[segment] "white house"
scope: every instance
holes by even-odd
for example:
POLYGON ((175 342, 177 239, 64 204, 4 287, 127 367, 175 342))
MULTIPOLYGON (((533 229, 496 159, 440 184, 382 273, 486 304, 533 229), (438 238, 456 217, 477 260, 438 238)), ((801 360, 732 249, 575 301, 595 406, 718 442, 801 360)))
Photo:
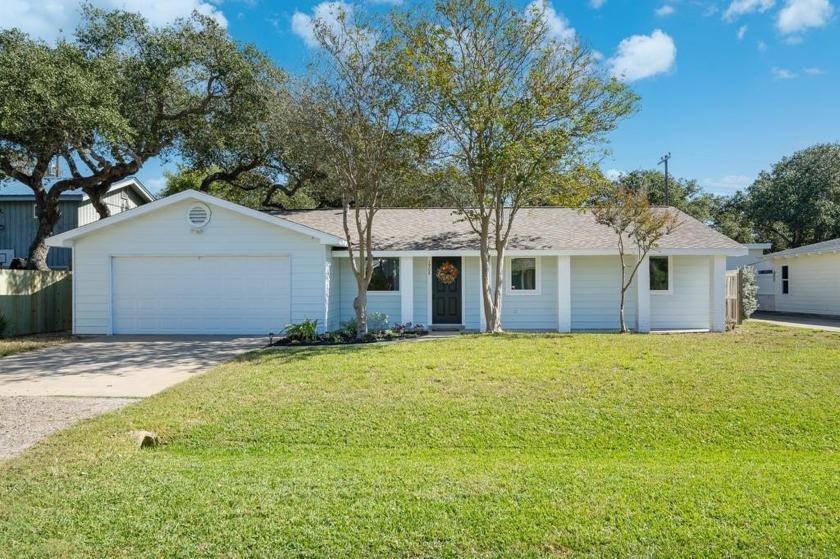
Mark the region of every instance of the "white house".
MULTIPOLYGON (((307 318, 319 320, 319 328, 332 330, 354 315, 352 306, 356 291, 344 238, 340 209, 269 213, 259 212, 194 191, 187 191, 49 238, 50 246, 71 247, 75 264, 73 330, 77 334, 266 334, 307 318)), ((523 209, 516 217, 505 262, 503 325, 509 330, 614 330, 618 328, 620 269, 615 233, 596 223, 590 213, 554 207, 523 209)), ((374 237, 377 272, 369 293, 368 312, 384 312, 391 322, 410 322, 477 330, 483 327, 477 236, 451 209, 383 209, 376 216, 374 237)), ((682 224, 643 265, 630 290, 626 311, 628 324, 643 332, 659 329, 723 330, 726 257, 746 255, 744 247, 682 213, 682 224)))
POLYGON ((759 293, 759 308, 763 310, 790 313, 797 313, 840 316, 840 238, 771 254, 765 256, 766 268, 773 272, 768 276, 773 280, 768 287, 762 286, 759 293))

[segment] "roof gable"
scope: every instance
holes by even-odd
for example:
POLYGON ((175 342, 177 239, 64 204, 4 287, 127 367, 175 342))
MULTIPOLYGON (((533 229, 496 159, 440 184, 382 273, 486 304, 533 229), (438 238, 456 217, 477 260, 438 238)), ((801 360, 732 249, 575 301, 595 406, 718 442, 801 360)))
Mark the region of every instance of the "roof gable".
POLYGON ((786 257, 803 256, 809 254, 820 254, 836 252, 840 252, 840 238, 830 240, 803 246, 766 255, 766 258, 786 257))
MULTIPOLYGON (((0 183, 0 200, 7 200, 34 201, 35 197, 31 189, 27 186, 16 181, 8 181, 4 183, 0 183)), ((116 182, 111 186, 108 192, 113 192, 127 188, 132 190, 147 203, 155 200, 154 196, 149 192, 139 180, 133 177, 116 182)), ((85 200, 89 197, 81 190, 78 189, 62 192, 59 197, 60 200, 85 200)), ((45 184, 45 190, 49 191, 53 185, 58 180, 54 180, 45 184)))
POLYGON ((320 230, 308 226, 282 219, 193 190, 188 190, 177 194, 163 198, 118 214, 48 238, 46 243, 50 246, 65 247, 72 246, 76 239, 89 235, 123 222, 136 219, 159 210, 186 200, 191 200, 226 209, 244 216, 318 239, 323 245, 346 246, 345 241, 341 238, 320 230))

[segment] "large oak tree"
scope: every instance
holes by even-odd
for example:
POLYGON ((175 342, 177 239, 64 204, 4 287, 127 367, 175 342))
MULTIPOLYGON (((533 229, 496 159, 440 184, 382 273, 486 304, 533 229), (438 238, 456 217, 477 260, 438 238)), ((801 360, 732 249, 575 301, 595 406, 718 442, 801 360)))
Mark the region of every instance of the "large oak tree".
POLYGON ((38 228, 29 253, 29 267, 46 270, 46 240, 59 220, 58 200, 63 192, 81 190, 88 194, 101 216, 108 216, 108 208, 100 200, 114 182, 136 173, 148 159, 174 153, 223 124, 230 108, 251 102, 281 77, 272 63, 252 47, 236 44, 214 20, 197 14, 163 28, 152 28, 140 15, 119 11, 106 12, 88 7, 72 41, 61 40, 54 46, 32 39, 17 30, 0 31, 0 169, 0 173, 29 187, 34 193, 38 228), (50 168, 58 159, 65 174, 50 178, 50 168))

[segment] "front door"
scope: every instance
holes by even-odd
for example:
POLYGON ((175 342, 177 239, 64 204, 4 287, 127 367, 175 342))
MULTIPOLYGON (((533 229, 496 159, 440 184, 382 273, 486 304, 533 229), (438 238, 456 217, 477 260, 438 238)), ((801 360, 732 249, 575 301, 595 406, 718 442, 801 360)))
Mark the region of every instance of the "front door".
POLYGON ((432 262, 432 324, 462 324, 462 262, 460 257, 433 257, 432 262))

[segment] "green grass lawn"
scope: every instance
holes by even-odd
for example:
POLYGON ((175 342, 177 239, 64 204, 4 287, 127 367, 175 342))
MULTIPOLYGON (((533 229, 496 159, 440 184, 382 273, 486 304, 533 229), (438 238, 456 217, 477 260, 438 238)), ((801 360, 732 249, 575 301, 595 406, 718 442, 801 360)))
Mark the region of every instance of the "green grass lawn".
POLYGON ((19 336, 7 338, 0 338, 0 357, 6 356, 65 343, 71 341, 75 338, 69 334, 61 333, 51 333, 49 334, 40 334, 24 336, 19 336))
POLYGON ((0 467, 0 554, 11 556, 231 556, 332 557, 839 556, 840 545, 840 335, 749 324, 737 333, 684 335, 535 335, 473 336, 413 343, 255 352, 129 408, 88 421, 55 436, 0 467), (126 433, 133 429, 155 430, 166 443, 155 449, 135 450, 126 433))

